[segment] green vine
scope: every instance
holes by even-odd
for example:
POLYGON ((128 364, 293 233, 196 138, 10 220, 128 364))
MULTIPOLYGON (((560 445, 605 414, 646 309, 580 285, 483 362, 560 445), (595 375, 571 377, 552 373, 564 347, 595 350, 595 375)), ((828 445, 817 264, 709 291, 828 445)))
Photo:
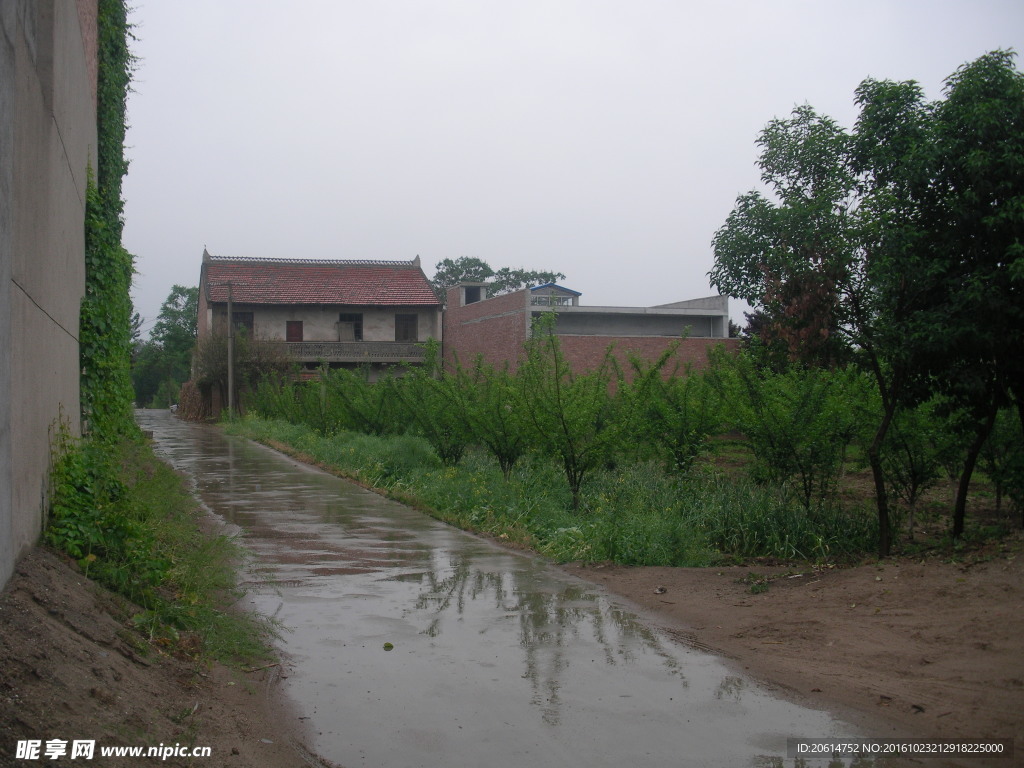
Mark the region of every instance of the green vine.
POLYGON ((125 0, 100 0, 98 5, 97 174, 90 175, 85 214, 86 276, 80 321, 81 397, 83 421, 90 436, 102 442, 114 441, 133 432, 131 409, 133 394, 130 376, 132 306, 129 293, 133 271, 133 258, 121 245, 123 222, 122 180, 128 166, 123 152, 126 127, 126 104, 133 60, 127 44, 130 36, 125 0))

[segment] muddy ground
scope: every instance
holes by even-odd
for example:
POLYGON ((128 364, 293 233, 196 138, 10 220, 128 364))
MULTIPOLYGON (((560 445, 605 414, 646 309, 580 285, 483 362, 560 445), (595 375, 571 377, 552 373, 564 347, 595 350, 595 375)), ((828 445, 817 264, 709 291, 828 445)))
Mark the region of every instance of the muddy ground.
MULTIPOLYGON (((972 739, 1011 738, 1024 748, 1024 554, 1019 537, 955 563, 942 556, 822 570, 778 566, 683 569, 568 565, 566 570, 634 603, 680 641, 721 654, 747 674, 775 686, 782 695, 834 711, 861 724, 869 736, 972 739)), ((279 665, 252 670, 203 665, 169 649, 147 644, 129 627, 130 608, 83 577, 70 563, 43 549, 24 557, 0 601, 0 766, 40 764, 15 758, 17 740, 95 739, 99 745, 190 745, 211 747, 211 757, 193 760, 175 756, 159 762, 168 765, 281 767, 323 764, 302 748, 302 722, 275 693, 275 683, 288 669, 279 665)), ((149 760, 98 757, 93 764, 108 766, 151 764, 149 760)), ((1015 760, 991 761, 996 766, 1024 763, 1024 752, 1015 760)))

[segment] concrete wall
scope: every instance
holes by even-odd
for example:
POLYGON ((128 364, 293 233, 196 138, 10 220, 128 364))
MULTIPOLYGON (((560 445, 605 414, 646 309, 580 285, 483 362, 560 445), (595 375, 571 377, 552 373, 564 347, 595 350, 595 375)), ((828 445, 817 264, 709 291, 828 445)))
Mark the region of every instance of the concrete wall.
POLYGON ((38 540, 44 521, 51 449, 50 438, 58 419, 66 419, 75 435, 79 429, 79 380, 78 335, 80 301, 84 291, 84 212, 88 166, 96 167, 96 0, 1 0, 0 5, 0 582, 6 583, 19 554, 38 540))
POLYGON ((692 337, 713 337, 714 333, 713 317, 707 316, 670 314, 640 314, 589 312, 576 312, 570 309, 557 310, 556 331, 559 334, 618 336, 651 336, 680 337, 685 333, 692 337))

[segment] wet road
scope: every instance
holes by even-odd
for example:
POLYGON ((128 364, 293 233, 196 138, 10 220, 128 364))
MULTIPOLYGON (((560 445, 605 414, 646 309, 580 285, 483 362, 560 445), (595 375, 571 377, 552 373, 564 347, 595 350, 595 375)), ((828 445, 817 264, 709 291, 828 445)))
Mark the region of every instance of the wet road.
POLYGON ((506 551, 394 502, 213 427, 185 423, 160 410, 136 412, 142 428, 153 431, 158 453, 194 478, 197 493, 212 512, 235 526, 255 556, 249 585, 254 605, 287 628, 279 642, 289 661, 285 690, 308 720, 316 753, 339 766, 489 766, 761 766, 786 755, 786 737, 820 738, 852 734, 852 730, 822 713, 777 700, 706 653, 676 644, 588 584, 574 579, 534 558, 506 551))

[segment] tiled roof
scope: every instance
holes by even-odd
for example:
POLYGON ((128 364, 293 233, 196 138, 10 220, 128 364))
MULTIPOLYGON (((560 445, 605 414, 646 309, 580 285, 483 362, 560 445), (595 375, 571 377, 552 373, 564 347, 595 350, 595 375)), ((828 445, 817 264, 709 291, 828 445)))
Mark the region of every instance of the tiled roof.
POLYGON ((438 300, 417 261, 325 261, 221 257, 204 255, 204 289, 210 302, 227 302, 229 282, 233 302, 244 304, 336 304, 359 305, 439 305, 438 300))

